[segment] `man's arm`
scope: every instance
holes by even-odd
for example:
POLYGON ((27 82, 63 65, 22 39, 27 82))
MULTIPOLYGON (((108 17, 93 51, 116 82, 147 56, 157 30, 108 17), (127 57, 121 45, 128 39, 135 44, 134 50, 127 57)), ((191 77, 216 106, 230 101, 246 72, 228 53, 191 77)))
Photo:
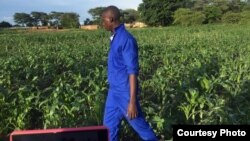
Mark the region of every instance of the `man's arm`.
POLYGON ((130 92, 130 99, 128 107, 127 116, 131 119, 133 119, 137 117, 138 113, 136 103, 136 92, 137 76, 134 74, 130 74, 129 76, 130 92))
POLYGON ((128 105, 127 114, 128 118, 133 119, 138 116, 137 105, 136 106, 137 100, 136 101, 137 89, 137 77, 139 72, 139 68, 138 51, 138 46, 136 40, 133 38, 128 38, 128 39, 122 49, 122 55, 124 60, 124 64, 126 65, 127 72, 129 76, 130 94, 130 100, 128 105))

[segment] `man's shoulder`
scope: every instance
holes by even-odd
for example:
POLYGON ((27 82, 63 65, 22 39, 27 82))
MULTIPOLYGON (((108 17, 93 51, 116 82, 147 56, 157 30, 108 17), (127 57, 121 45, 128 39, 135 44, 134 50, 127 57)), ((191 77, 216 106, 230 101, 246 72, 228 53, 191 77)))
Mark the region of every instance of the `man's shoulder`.
POLYGON ((125 29, 122 33, 123 40, 124 39, 130 40, 128 39, 132 40, 136 40, 134 36, 127 30, 125 29))

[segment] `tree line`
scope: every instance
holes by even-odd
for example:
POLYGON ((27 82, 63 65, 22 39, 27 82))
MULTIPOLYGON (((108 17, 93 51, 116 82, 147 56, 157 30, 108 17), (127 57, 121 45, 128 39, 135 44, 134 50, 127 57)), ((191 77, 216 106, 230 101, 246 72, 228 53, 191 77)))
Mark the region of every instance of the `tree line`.
POLYGON ((140 4, 138 8, 139 14, 140 12, 141 20, 149 25, 154 26, 165 26, 173 24, 189 25, 196 24, 201 24, 218 23, 222 22, 229 23, 236 23, 244 21, 249 21, 250 17, 249 18, 250 12, 250 0, 143 0, 143 3, 140 4))
MULTIPOLYGON (((139 20, 140 18, 139 12, 137 10, 131 9, 124 9, 126 10, 120 9, 121 17, 122 22, 127 23, 132 23, 139 20)), ((88 18, 85 19, 84 24, 85 25, 95 24, 99 24, 100 26, 101 22, 101 15, 102 11, 107 7, 97 7, 95 8, 89 9, 88 13, 92 16, 92 20, 91 20, 88 18)))
MULTIPOLYGON (((126 23, 132 23, 136 21, 141 21, 145 23, 150 26, 157 26, 180 25, 195 25, 200 24, 223 23, 250 23, 250 0, 143 0, 141 4, 139 5, 138 10, 130 9, 120 10, 122 14, 121 20, 126 23)), ((14 13, 14 22, 20 26, 47 26, 47 25, 58 28, 62 27, 65 28, 78 28, 80 24, 79 19, 79 15, 76 13, 70 12, 72 13, 58 12, 53 11, 49 14, 42 12, 36 12, 34 11, 29 14, 25 13, 14 13)), ((88 13, 93 17, 91 18, 86 18, 83 23, 86 25, 97 24, 101 25, 101 13, 105 7, 98 7, 89 9, 88 13)), ((11 25, 4 21, 0 23, 0 27, 10 27, 11 25)))
MULTIPOLYGON (((250 23, 250 0, 144 0, 139 6, 137 11, 132 9, 120 10, 122 14, 122 21, 126 23, 132 23, 136 21, 141 21, 145 23, 150 26, 157 26, 180 25, 185 25, 185 26, 201 24, 226 23, 250 23)), ((88 12, 92 15, 92 20, 87 19, 83 22, 86 24, 96 24, 100 23, 101 18, 100 17, 102 10, 106 7, 98 7, 89 10, 88 12)))
POLYGON ((15 13, 14 16, 14 22, 21 26, 43 26, 51 26, 57 28, 63 27, 70 28, 75 28, 79 27, 80 23, 79 22, 79 16, 77 13, 69 12, 70 13, 58 12, 52 11, 52 12, 48 14, 43 12, 38 12, 34 11, 29 14, 25 13, 15 13))
MULTIPOLYGON (((44 26, 48 26, 57 28, 78 28, 80 25, 79 19, 79 15, 76 13, 70 12, 72 13, 57 12, 53 11, 50 13, 40 12, 34 11, 29 14, 27 13, 15 13, 13 17, 14 21, 17 25, 15 26, 30 27, 37 26, 35 27, 44 26)), ((92 16, 92 19, 88 18, 87 17, 84 21, 84 25, 88 25, 95 24, 101 25, 101 16, 100 16, 105 7, 98 7, 90 9, 89 9, 88 13, 92 16)), ((131 23, 139 19, 139 12, 133 9, 128 9, 124 10, 120 9, 123 16, 123 21, 127 23, 131 23)), ((0 27, 11 27, 12 25, 7 22, 3 21, 0 23, 0 27)))

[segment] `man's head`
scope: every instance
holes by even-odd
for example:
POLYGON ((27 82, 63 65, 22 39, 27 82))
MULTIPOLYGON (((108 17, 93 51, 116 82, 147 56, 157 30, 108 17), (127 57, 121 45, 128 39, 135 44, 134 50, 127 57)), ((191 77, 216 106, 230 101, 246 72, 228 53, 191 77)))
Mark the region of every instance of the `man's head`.
POLYGON ((117 7, 113 6, 109 6, 105 8, 102 13, 102 23, 104 28, 109 31, 114 31, 115 27, 119 26, 120 22, 120 11, 117 7))

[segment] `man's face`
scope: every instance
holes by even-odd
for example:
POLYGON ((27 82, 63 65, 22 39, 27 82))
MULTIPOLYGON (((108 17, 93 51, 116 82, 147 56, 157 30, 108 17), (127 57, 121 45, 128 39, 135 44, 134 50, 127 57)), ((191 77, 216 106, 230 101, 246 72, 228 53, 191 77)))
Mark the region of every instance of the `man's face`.
POLYGON ((109 13, 103 13, 102 16, 102 24, 104 28, 108 31, 112 31, 112 27, 110 17, 108 14, 109 13))

